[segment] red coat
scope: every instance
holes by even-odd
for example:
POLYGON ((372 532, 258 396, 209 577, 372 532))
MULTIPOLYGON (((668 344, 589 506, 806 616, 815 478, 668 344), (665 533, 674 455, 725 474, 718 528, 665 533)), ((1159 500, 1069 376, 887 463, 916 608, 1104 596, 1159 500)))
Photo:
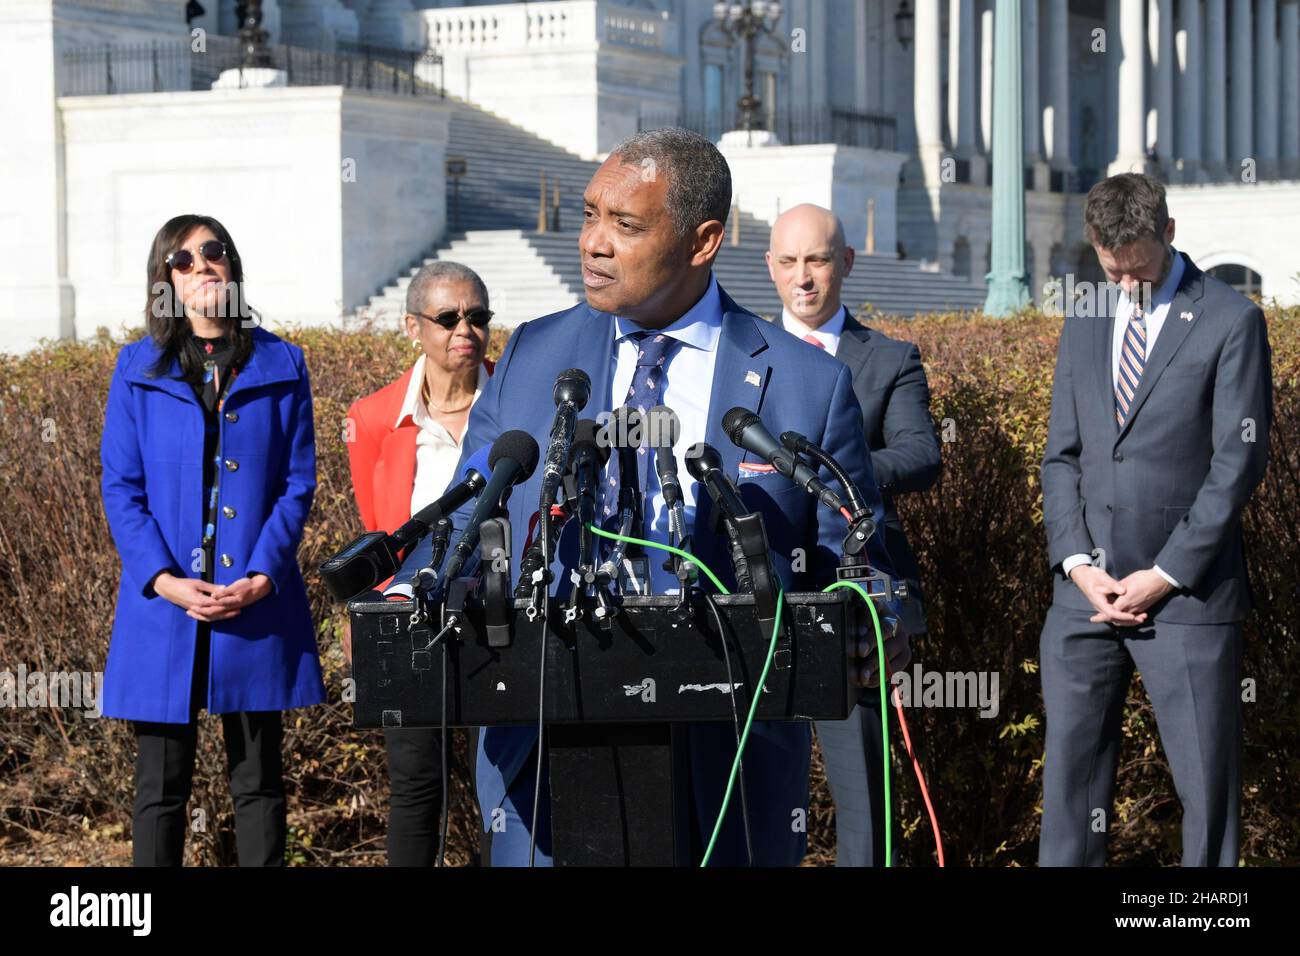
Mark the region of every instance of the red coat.
MULTIPOLYGON (((415 479, 417 426, 409 420, 400 428, 393 427, 406 395, 414 366, 394 382, 354 402, 347 414, 355 430, 347 444, 354 492, 363 523, 367 531, 382 530, 390 533, 410 519, 410 505, 415 479)), ((484 366, 490 376, 493 369, 493 362, 485 359, 484 366)))

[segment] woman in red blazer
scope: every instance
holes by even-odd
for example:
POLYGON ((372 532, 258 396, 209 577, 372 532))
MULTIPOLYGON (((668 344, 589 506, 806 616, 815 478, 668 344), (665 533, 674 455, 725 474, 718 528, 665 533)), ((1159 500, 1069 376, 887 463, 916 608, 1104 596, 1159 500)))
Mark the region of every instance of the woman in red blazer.
MULTIPOLYGON (((457 262, 434 262, 421 269, 409 284, 406 300, 405 330, 418 357, 413 367, 392 383, 355 402, 349 410, 349 459, 357 504, 366 530, 392 532, 441 494, 452 481, 470 411, 493 367, 485 358, 490 318, 487 289, 477 274, 457 262)), ((435 728, 402 728, 384 730, 391 789, 388 846, 388 865, 432 866, 437 854, 442 792, 440 735, 435 728)), ((350 658, 350 633, 345 638, 345 650, 350 658)))

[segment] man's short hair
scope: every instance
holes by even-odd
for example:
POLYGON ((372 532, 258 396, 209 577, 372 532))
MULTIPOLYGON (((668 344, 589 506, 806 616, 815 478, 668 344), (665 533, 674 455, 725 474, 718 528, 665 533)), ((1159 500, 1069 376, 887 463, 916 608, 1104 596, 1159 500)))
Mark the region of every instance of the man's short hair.
POLYGON ((730 212, 732 189, 730 171, 725 159, 711 141, 696 132, 676 127, 669 127, 640 132, 619 144, 612 151, 623 163, 643 166, 643 175, 667 175, 668 185, 665 206, 678 235, 683 236, 705 222, 715 220, 725 223, 730 212))
POLYGON ((1164 185, 1152 177, 1137 173, 1123 173, 1108 178, 1094 185, 1087 194, 1084 215, 1086 240, 1105 249, 1115 249, 1150 236, 1162 241, 1169 218, 1164 185))
POLYGON ((421 267, 412 279, 408 287, 405 300, 405 311, 410 314, 423 313, 429 293, 437 284, 448 281, 472 283, 481 298, 485 308, 490 306, 487 288, 479 275, 467 266, 453 261, 433 261, 421 267))

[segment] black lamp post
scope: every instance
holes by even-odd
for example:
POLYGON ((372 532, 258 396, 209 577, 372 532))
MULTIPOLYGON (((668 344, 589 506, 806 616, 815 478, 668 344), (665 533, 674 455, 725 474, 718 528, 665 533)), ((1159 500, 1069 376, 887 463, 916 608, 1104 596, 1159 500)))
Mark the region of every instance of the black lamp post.
POLYGON ((240 5, 243 9, 239 37, 242 53, 241 68, 267 68, 273 66, 267 44, 270 35, 262 26, 262 0, 244 0, 240 5))
POLYGON ((894 17, 896 32, 896 37, 901 47, 905 50, 909 48, 913 38, 914 22, 914 15, 907 0, 901 0, 894 17))
POLYGON ((754 70, 755 48, 758 38, 765 35, 773 35, 782 13, 781 3, 777 0, 752 0, 729 3, 720 0, 714 4, 714 19, 730 44, 738 38, 745 43, 744 93, 738 102, 743 128, 746 132, 764 129, 759 111, 761 102, 754 92, 754 70))

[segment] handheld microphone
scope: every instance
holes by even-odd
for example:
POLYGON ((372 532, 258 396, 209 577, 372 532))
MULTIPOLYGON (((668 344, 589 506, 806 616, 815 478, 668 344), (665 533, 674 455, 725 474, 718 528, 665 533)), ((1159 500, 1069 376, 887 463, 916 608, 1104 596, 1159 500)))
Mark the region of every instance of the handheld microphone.
POLYGON ((488 460, 492 473, 443 571, 443 583, 453 581, 478 543, 482 523, 504 507, 513 486, 527 480, 536 469, 540 453, 536 440, 527 432, 512 430, 501 434, 494 443, 488 460))
POLYGON ((722 421, 723 430, 735 445, 759 456, 771 464, 779 472, 836 512, 844 506, 839 496, 817 477, 816 473, 797 456, 777 442, 756 414, 742 406, 737 406, 727 412, 722 421))
POLYGON ((597 422, 591 419, 582 419, 576 423, 569 464, 565 477, 565 496, 579 519, 579 569, 584 573, 591 570, 594 563, 593 536, 588 527, 596 521, 596 499, 601 475, 610 455, 609 446, 599 441, 597 422))
POLYGON ((756 613, 763 633, 769 633, 776 622, 776 594, 779 586, 769 558, 769 547, 762 515, 748 511, 722 468, 721 455, 708 443, 696 443, 687 452, 688 470, 695 479, 705 486, 724 519, 725 528, 731 545, 732 558, 738 590, 754 593, 756 613))
MULTIPOLYGON (((612 418, 605 428, 605 444, 617 447, 619 467, 619 535, 626 537, 639 533, 643 523, 637 459, 637 450, 640 444, 642 422, 640 412, 635 408, 625 405, 614 411, 612 418)), ((617 580, 618 569, 630 548, 625 541, 617 541, 598 570, 598 575, 611 580, 617 580)))
POLYGON ((647 413, 649 428, 648 436, 650 445, 654 452, 655 467, 666 506, 670 508, 683 500, 674 448, 680 437, 680 421, 672 409, 664 405, 658 405, 647 413))
POLYGON ((397 572, 401 565, 401 554, 432 529, 440 528, 445 518, 477 494, 481 493, 487 482, 488 456, 485 449, 471 457, 462 470, 462 480, 390 535, 378 530, 360 535, 320 567, 319 572, 330 594, 337 600, 346 600, 371 589, 397 572))
POLYGON ((481 493, 487 482, 487 476, 491 470, 488 464, 489 449, 482 448, 470 457, 461 470, 462 480, 450 489, 441 497, 415 514, 409 521, 393 532, 393 538, 403 550, 437 524, 440 518, 451 515, 471 498, 481 493))
POLYGON ((738 519, 750 513, 722 469, 722 460, 720 454, 709 444, 702 442, 692 445, 686 454, 687 470, 695 480, 704 485, 716 505, 727 520, 733 523, 738 519))
POLYGON ((571 447, 577 414, 585 407, 590 397, 591 383, 588 375, 581 369, 573 368, 560 373, 556 380, 553 391, 553 398, 557 408, 554 418, 544 465, 539 511, 544 513, 555 500, 557 490, 563 478, 571 447))

